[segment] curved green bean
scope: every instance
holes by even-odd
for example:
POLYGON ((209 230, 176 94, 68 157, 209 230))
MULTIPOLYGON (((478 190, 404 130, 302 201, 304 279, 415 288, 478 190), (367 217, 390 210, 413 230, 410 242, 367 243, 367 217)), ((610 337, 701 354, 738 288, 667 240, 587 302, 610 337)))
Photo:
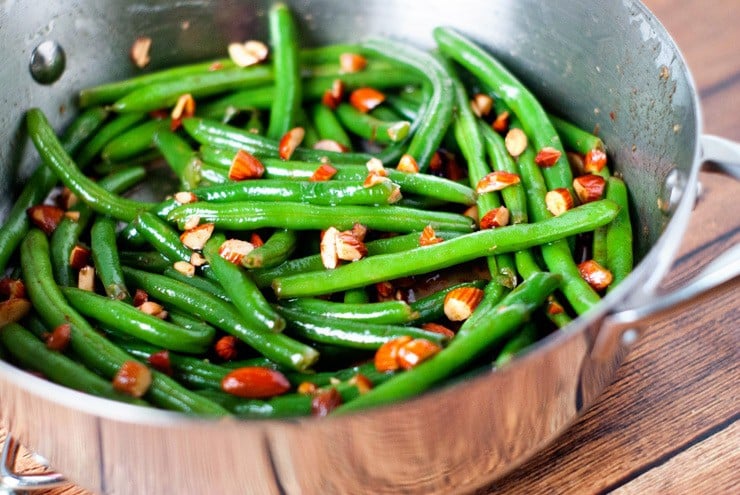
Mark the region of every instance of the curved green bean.
POLYGON ((351 132, 360 137, 379 144, 388 144, 401 141, 408 136, 411 127, 411 123, 405 120, 393 121, 388 121, 382 120, 368 113, 361 112, 351 105, 347 103, 341 103, 335 110, 337 117, 343 126, 351 132))
POLYGON ((131 296, 126 287, 118 254, 118 249, 116 245, 116 222, 108 217, 98 216, 91 227, 91 247, 92 255, 97 274, 103 285, 104 290, 109 298, 127 302, 131 302, 131 296))
POLYGON ((279 229, 272 233, 272 234, 262 246, 257 247, 245 256, 242 260, 242 265, 248 268, 270 268, 278 265, 287 260, 297 247, 298 237, 296 231, 285 229, 279 229))
POLYGON ((179 261, 191 262, 192 250, 183 244, 178 233, 167 223, 154 214, 149 212, 141 212, 135 219, 133 223, 136 229, 156 250, 160 252, 173 263, 179 261))
POLYGON ((280 96, 272 101, 268 127, 266 133, 267 137, 278 140, 289 130, 294 127, 297 117, 298 110, 302 102, 298 38, 297 28, 290 10, 285 4, 277 3, 271 7, 268 13, 269 33, 272 46, 272 57, 275 75, 274 85, 275 93, 280 96))
POLYGON ((613 201, 621 207, 620 211, 615 219, 607 226, 606 237, 606 267, 611 271, 613 279, 607 290, 612 290, 628 276, 633 267, 633 236, 629 213, 628 194, 625 183, 619 178, 612 176, 607 179, 607 185, 606 198, 613 201))
POLYGON ((390 301, 371 303, 343 303, 315 298, 298 298, 280 303, 283 308, 296 309, 304 313, 321 315, 328 318, 343 319, 377 324, 400 325, 420 320, 420 313, 413 310, 411 306, 404 301, 390 301))
POLYGON ((315 126, 321 139, 326 139, 334 141, 340 144, 349 150, 353 149, 351 140, 334 111, 325 105, 320 104, 314 104, 311 108, 311 116, 315 126))
POLYGON ((75 156, 75 160, 79 167, 83 169, 97 156, 110 141, 139 123, 147 116, 141 113, 131 113, 117 116, 99 130, 80 150, 75 156))
POLYGON ((163 119, 152 119, 131 127, 108 141, 102 149, 100 154, 102 159, 107 162, 121 162, 135 158, 154 148, 155 145, 154 138, 160 131, 169 130, 171 126, 171 122, 169 118, 163 119))

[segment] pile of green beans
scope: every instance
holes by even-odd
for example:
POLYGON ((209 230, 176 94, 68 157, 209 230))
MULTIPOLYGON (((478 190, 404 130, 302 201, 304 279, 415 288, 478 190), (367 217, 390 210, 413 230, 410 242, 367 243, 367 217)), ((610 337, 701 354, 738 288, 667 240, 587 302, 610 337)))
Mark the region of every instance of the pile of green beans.
POLYGON ((584 172, 570 167, 565 151, 578 155, 607 149, 600 138, 545 110, 536 99, 501 63, 458 31, 442 27, 432 31, 439 50, 429 53, 387 38, 314 48, 299 45, 301 29, 286 6, 279 3, 268 11, 269 57, 246 68, 227 58, 165 69, 79 91, 80 114, 59 137, 39 108, 27 110, 26 129, 42 161, 0 227, 0 345, 0 358, 67 387, 121 402, 206 416, 232 415, 250 419, 304 416, 326 408, 316 402, 332 393, 338 414, 403 400, 480 366, 503 367, 544 335, 558 331, 593 306, 631 272, 633 260, 628 187, 609 167, 593 172, 603 184, 603 195, 580 203, 573 180, 584 172), (240 395, 224 385, 226 378, 256 368, 285 377, 286 389, 264 396, 240 395), (435 353, 418 357, 422 362, 387 370, 375 364, 383 348, 405 339, 422 342, 435 353), (510 155, 502 131, 491 124, 509 113, 508 128, 524 130, 530 144, 519 155, 510 155), (149 370, 151 381, 140 394, 120 386, 119 375, 131 362, 149 370), (481 295, 469 316, 451 319, 447 300, 461 292, 481 295), (595 259, 614 280, 606 287, 592 288, 578 263, 595 259), (572 193, 575 206, 553 217, 545 196, 556 188, 572 193), (478 186, 499 172, 520 179, 501 190, 483 190, 478 186), (490 214, 506 208, 510 225, 480 227, 490 214), (170 112, 187 94, 195 100, 195 111, 178 116, 170 112), (248 153, 251 177, 239 179, 237 153, 248 153), (548 166, 537 165, 538 152, 546 147, 561 154, 548 166), (365 109, 356 100, 365 89, 383 96, 365 109), (339 61, 349 53, 363 66, 349 69, 339 61), (150 174, 165 175, 166 181, 140 185, 150 174), (490 113, 470 104, 474 99, 491 102, 490 113), (299 142, 285 146, 297 127, 303 128, 299 142))

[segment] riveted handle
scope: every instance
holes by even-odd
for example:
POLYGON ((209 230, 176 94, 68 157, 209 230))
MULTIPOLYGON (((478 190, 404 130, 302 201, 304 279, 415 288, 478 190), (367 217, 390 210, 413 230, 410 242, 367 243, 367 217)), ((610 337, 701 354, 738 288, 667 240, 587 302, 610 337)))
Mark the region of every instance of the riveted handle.
POLYGON ((20 490, 27 491, 44 490, 60 486, 69 482, 60 473, 52 473, 32 475, 21 475, 14 472, 15 463, 17 456, 19 445, 17 441, 9 434, 5 440, 2 452, 0 455, 0 493, 14 493, 20 490))

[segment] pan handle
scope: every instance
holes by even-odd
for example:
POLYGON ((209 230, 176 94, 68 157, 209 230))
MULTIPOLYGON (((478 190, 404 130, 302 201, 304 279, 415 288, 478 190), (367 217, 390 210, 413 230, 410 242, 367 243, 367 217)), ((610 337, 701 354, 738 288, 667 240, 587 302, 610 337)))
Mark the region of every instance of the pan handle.
POLYGON ((52 473, 32 475, 21 475, 14 472, 14 468, 19 446, 18 442, 10 435, 7 434, 0 458, 0 494, 13 493, 17 490, 29 491, 44 490, 61 486, 68 483, 64 476, 58 473, 52 473))
MULTIPOLYGON (((679 305, 694 299, 703 293, 740 276, 740 245, 735 245, 713 260, 700 274, 683 286, 671 292, 653 294, 639 306, 623 310, 607 315, 604 319, 592 350, 592 358, 605 361, 615 354, 615 350, 620 346, 628 347, 636 340, 645 321, 679 305)), ((704 135, 701 139, 703 160, 717 165, 721 171, 740 180, 740 144, 713 135, 704 135)))

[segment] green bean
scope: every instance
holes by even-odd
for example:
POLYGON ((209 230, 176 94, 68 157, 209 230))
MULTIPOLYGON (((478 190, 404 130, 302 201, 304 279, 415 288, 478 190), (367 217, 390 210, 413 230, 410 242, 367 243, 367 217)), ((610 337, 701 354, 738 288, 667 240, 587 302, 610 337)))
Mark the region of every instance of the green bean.
POLYGON ((287 260, 294 251, 297 246, 298 237, 296 232, 288 229, 279 229, 272 233, 272 234, 263 245, 256 248, 246 255, 242 260, 242 265, 248 268, 270 268, 278 265, 287 260))
POLYGON ((312 149, 320 139, 317 129, 315 128, 313 120, 310 119, 306 111, 303 107, 299 107, 297 111, 296 121, 294 127, 300 127, 304 129, 304 136, 301 142, 301 147, 312 149))
POLYGON ((321 139, 326 139, 334 141, 340 144, 350 150, 352 149, 352 143, 349 137, 334 111, 325 105, 320 103, 314 104, 311 108, 311 116, 321 139))
POLYGON ((415 72, 425 75, 432 87, 431 93, 422 113, 418 117, 419 126, 415 131, 406 152, 415 158, 421 170, 426 170, 433 155, 439 146, 448 128, 452 121, 454 101, 451 81, 447 77, 447 73, 439 60, 432 55, 418 50, 402 43, 388 40, 371 40, 362 44, 363 48, 378 57, 393 60, 415 72))
POLYGON ((350 229, 356 223, 360 223, 369 228, 392 232, 420 231, 426 226, 432 224, 435 229, 468 232, 472 231, 472 223, 469 218, 459 214, 433 211, 428 212, 393 206, 325 206, 288 202, 274 203, 241 201, 226 203, 213 203, 197 202, 179 206, 169 213, 168 220, 179 223, 181 227, 191 216, 199 216, 202 222, 214 223, 217 228, 232 230, 248 230, 266 227, 302 230, 313 229, 326 229, 333 226, 340 230, 350 229))
POLYGON ((172 267, 172 264, 164 255, 157 251, 146 252, 138 251, 121 251, 119 254, 119 258, 122 264, 122 265, 152 272, 162 273, 168 268, 172 267))
POLYGON ((529 322, 524 325, 519 333, 508 340, 499 352, 494 362, 494 366, 497 368, 501 367, 513 360, 515 356, 538 340, 539 337, 537 325, 529 322))
POLYGON ((245 271, 233 263, 219 256, 219 249, 226 237, 222 234, 216 234, 210 238, 206 244, 203 252, 216 277, 236 308, 242 316, 242 320, 249 323, 256 330, 267 332, 281 332, 285 326, 285 321, 271 306, 245 271))
POLYGON ((517 288, 502 299, 493 312, 497 316, 479 320, 478 325, 471 327, 469 333, 458 335, 440 352, 410 370, 397 375, 359 397, 335 410, 339 414, 396 401, 421 393, 440 381, 465 367, 488 349, 507 338, 518 328, 526 322, 531 314, 558 285, 560 281, 560 276, 546 273, 540 273, 528 279, 517 288))
POLYGON ((100 213, 106 214, 121 220, 130 221, 141 211, 154 206, 154 205, 131 200, 119 197, 110 193, 88 178, 79 170, 59 142, 44 114, 38 109, 30 109, 27 115, 27 123, 29 134, 45 164, 53 171, 64 184, 92 209, 100 213))
MULTIPOLYGON (((76 283, 70 263, 70 254, 72 250, 79 242, 79 237, 86 227, 92 215, 92 211, 84 203, 78 202, 69 209, 79 213, 79 217, 75 219, 65 217, 54 231, 50 239, 52 265, 55 279, 59 285, 66 286, 74 285, 76 283)), ((118 193, 125 191, 141 180, 146 176, 146 170, 142 167, 131 167, 117 172, 101 179, 98 184, 107 191, 118 193)))
POLYGON ((425 273, 445 268, 481 257, 520 250, 566 238, 575 234, 592 230, 597 227, 609 223, 616 215, 619 209, 616 204, 608 200, 600 200, 574 208, 557 217, 553 217, 533 224, 520 224, 468 234, 437 244, 420 247, 403 252, 365 258, 332 270, 279 277, 273 280, 272 285, 277 296, 281 298, 312 296, 332 293, 401 277, 425 273))
POLYGON ((597 229, 593 233, 591 258, 602 266, 607 267, 607 238, 608 224, 607 226, 603 226, 597 229))
MULTIPOLYGON (((0 228, 0 273, 4 273, 9 259, 30 228, 30 221, 26 212, 28 208, 42 202, 56 183, 58 179, 55 173, 42 163, 27 180, 23 189, 5 218, 0 228)), ((87 110, 75 118, 60 138, 61 145, 67 153, 72 153, 100 126, 109 113, 96 107, 87 110)))
POLYGON ((110 298, 131 303, 131 296, 126 287, 116 245, 116 223, 112 218, 99 216, 94 222, 91 231, 91 250, 97 274, 103 284, 104 291, 110 298))
MULTIPOLYGON (((141 233, 137 230, 135 221, 131 221, 119 234, 119 239, 123 241, 126 244, 132 246, 142 246, 147 242, 141 233)), ((161 218, 163 218, 173 209, 181 204, 173 198, 169 198, 162 201, 150 210, 151 213, 161 218)))
POLYGON ((101 151, 101 158, 107 162, 119 162, 129 160, 142 154, 154 147, 154 138, 157 133, 161 131, 170 129, 171 123, 169 118, 164 119, 158 119, 148 120, 138 125, 131 127, 117 136, 108 141, 101 151))
POLYGON ((164 276, 139 271, 124 267, 124 274, 132 284, 144 290, 152 297, 183 310, 188 311, 209 323, 239 338, 276 363, 291 369, 300 370, 309 369, 318 358, 318 354, 315 350, 280 333, 258 331, 244 323, 240 314, 233 306, 210 294, 164 276))
POLYGON ((584 130, 564 119, 558 117, 552 114, 547 115, 558 133, 565 148, 572 150, 584 155, 593 150, 605 151, 604 142, 597 136, 584 130))
MULTIPOLYGON (((300 273, 325 270, 320 255, 317 254, 289 260, 282 264, 270 269, 255 269, 250 273, 259 287, 269 286, 274 278, 300 273)), ((409 250, 419 246, 419 232, 414 232, 409 234, 380 239, 366 243, 367 255, 372 256, 409 250)), ((459 232, 439 232, 435 234, 442 239, 448 239, 463 235, 459 232)))
POLYGON ((444 27, 438 27, 433 30, 433 36, 442 52, 459 63, 499 95, 519 118, 526 133, 537 151, 545 147, 552 147, 560 151, 561 155, 556 164, 542 170, 549 189, 566 188, 572 193, 572 174, 559 136, 538 100, 526 87, 497 60, 470 40, 453 29, 444 27))
POLYGON ((214 337, 214 329, 210 327, 194 327, 189 329, 163 320, 155 316, 147 314, 125 302, 104 297, 91 292, 71 287, 62 288, 62 293, 72 306, 80 313, 116 330, 158 346, 168 349, 190 353, 201 353, 207 350, 214 337))
POLYGON ((60 352, 51 350, 28 330, 17 324, 12 323, 3 327, 0 333, 0 341, 13 357, 16 362, 25 368, 33 370, 41 373, 50 380, 61 385, 97 396, 139 405, 146 406, 146 402, 122 393, 115 390, 110 382, 102 378, 60 352))
POLYGON ((192 250, 183 244, 178 233, 167 223, 154 214, 149 212, 143 212, 134 220, 134 224, 137 230, 156 250, 160 252, 173 263, 180 261, 190 262, 192 254, 192 250))
POLYGON ((370 301, 370 299, 365 288, 358 288, 345 291, 343 298, 344 303, 349 304, 368 304, 370 301))
POLYGON ((382 104, 367 112, 372 116, 382 121, 393 122, 403 120, 410 120, 408 119, 404 119, 404 117, 391 107, 383 104, 382 104))
POLYGON ((400 325, 419 320, 420 314, 414 311, 410 305, 404 301, 390 301, 371 303, 344 303, 312 298, 299 298, 281 303, 283 308, 296 309, 304 313, 320 315, 327 318, 342 319, 378 324, 395 325, 400 325))
MULTIPOLYGON (((53 282, 48 242, 45 236, 41 231, 34 229, 28 233, 21 246, 21 258, 24 279, 30 299, 39 314, 48 327, 54 328, 63 323, 71 323, 71 332, 70 348, 84 365, 108 378, 112 378, 126 361, 130 360, 128 355, 95 331, 82 316, 68 305, 58 286, 53 282)), ((221 407, 188 391, 164 375, 152 371, 152 382, 146 395, 147 399, 160 407, 207 415, 219 415, 227 413, 221 407)))
POLYGON ((152 111, 173 106, 181 95, 190 94, 195 98, 210 96, 234 89, 263 85, 273 81, 272 68, 264 65, 255 65, 246 68, 234 67, 192 75, 187 75, 180 78, 153 83, 130 92, 116 101, 111 107, 115 111, 121 113, 135 112, 139 113, 152 111))
POLYGON ((169 321, 176 325, 191 331, 195 331, 204 334, 208 334, 215 335, 215 331, 214 327, 198 318, 194 317, 188 313, 182 311, 174 308, 167 309, 169 321))
POLYGON ((260 111, 256 109, 251 109, 249 119, 244 127, 248 132, 261 135, 265 134, 265 129, 260 115, 260 111))
POLYGON ((160 152, 177 177, 180 179, 182 186, 185 190, 189 190, 197 186, 197 181, 193 180, 191 172, 193 168, 199 168, 200 161, 195 151, 191 148, 189 143, 177 134, 167 129, 159 129, 153 138, 154 145, 160 152))
POLYGON ((291 12, 285 4, 277 3, 268 11, 269 32, 272 48, 272 56, 275 75, 274 92, 280 96, 274 99, 271 105, 269 123, 266 135, 270 138, 278 140, 295 125, 297 113, 302 101, 297 28, 291 12))
POLYGON ((633 237, 629 214, 628 193, 624 182, 616 177, 608 177, 607 182, 606 197, 620 206, 620 211, 615 219, 607 227, 606 239, 607 251, 606 267, 612 272, 613 280, 607 290, 611 290, 627 277, 633 267, 633 237))
POLYGON ((491 315, 497 314, 497 307, 504 297, 511 292, 508 288, 501 284, 495 284, 489 283, 484 288, 483 297, 471 316, 465 320, 456 333, 456 337, 464 337, 479 326, 484 325, 486 320, 491 318, 491 315))
POLYGON ((200 200, 212 203, 226 203, 243 201, 258 202, 287 201, 295 203, 304 203, 327 206, 350 205, 377 205, 395 202, 399 197, 399 186, 391 181, 384 181, 367 188, 361 181, 330 180, 326 181, 305 181, 269 179, 254 181, 245 181, 233 182, 197 189, 193 191, 200 200))
POLYGON ((105 125, 83 146, 75 157, 75 160, 79 167, 83 169, 96 157, 111 140, 134 126, 144 119, 147 115, 138 113, 130 113, 132 114, 119 115, 105 125))
POLYGON ((423 338, 441 344, 446 340, 445 335, 408 326, 372 323, 366 321, 358 322, 351 320, 339 318, 335 318, 304 312, 298 309, 282 306, 277 309, 288 322, 288 331, 308 340, 349 348, 371 350, 378 349, 384 342, 403 336, 409 336, 413 338, 423 338))
POLYGON ((168 265, 161 273, 168 277, 190 285, 194 287, 209 293, 227 302, 231 302, 231 299, 221 285, 215 280, 201 276, 195 275, 191 276, 185 275, 175 269, 172 265, 168 265))
POLYGON ((388 144, 405 139, 409 134, 411 123, 405 120, 393 121, 387 121, 381 120, 368 113, 361 112, 351 105, 347 103, 340 103, 336 109, 336 115, 343 126, 356 135, 373 142, 380 144, 388 144))
POLYGON ((483 289, 486 285, 486 281, 482 280, 476 280, 476 281, 454 284, 444 289, 435 292, 427 296, 410 303, 410 307, 413 313, 417 315, 412 321, 417 324, 437 320, 444 316, 444 299, 449 292, 455 289, 463 287, 473 287, 483 289))
MULTIPOLYGON (((490 127, 481 122, 480 128, 486 145, 487 153, 495 171, 504 171, 519 175, 519 168, 506 149, 503 138, 490 127)), ((527 204, 526 195, 523 185, 520 183, 505 188, 500 192, 504 203, 511 213, 511 223, 514 224, 528 222, 527 204)))
MULTIPOLYGON (((528 249, 515 252, 515 257, 516 269, 524 280, 533 274, 542 271, 532 251, 528 249)), ((573 320, 565 311, 559 312, 554 312, 546 311, 546 316, 559 328, 563 328, 573 320)), ((557 299, 553 299, 555 303, 562 307, 562 305, 557 299)), ((553 294, 550 298, 556 298, 553 294)))
POLYGON ((413 121, 418 118, 420 110, 420 103, 413 103, 399 96, 391 94, 386 94, 386 100, 387 104, 404 118, 413 121))

